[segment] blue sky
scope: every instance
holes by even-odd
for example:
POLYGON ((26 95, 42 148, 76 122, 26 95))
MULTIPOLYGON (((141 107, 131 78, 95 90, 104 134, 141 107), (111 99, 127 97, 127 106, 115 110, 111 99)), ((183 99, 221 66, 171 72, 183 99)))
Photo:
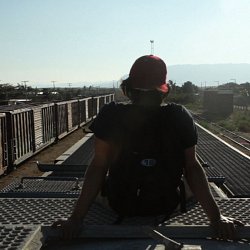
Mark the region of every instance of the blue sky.
POLYGON ((250 63, 250 0, 128 0, 124 1, 112 0, 0 0, 0 83, 16 83, 25 80, 29 80, 29 85, 35 86, 39 83, 50 83, 54 80, 57 86, 70 81, 73 87, 75 82, 97 83, 107 81, 118 80, 129 71, 131 65, 139 56, 151 53, 150 40, 154 40, 154 54, 158 55, 164 59, 168 65, 184 64, 243 63, 250 63))

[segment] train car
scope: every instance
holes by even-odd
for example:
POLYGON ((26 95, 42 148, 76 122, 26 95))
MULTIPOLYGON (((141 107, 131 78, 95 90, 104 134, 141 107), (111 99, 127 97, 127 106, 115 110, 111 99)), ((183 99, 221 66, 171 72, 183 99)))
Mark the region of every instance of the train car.
POLYGON ((87 120, 87 105, 88 99, 86 98, 82 99, 79 99, 78 105, 79 109, 78 107, 79 113, 79 126, 84 126, 82 125, 86 124, 87 120))
POLYGON ((93 108, 92 119, 94 119, 95 118, 99 111, 99 97, 96 96, 92 98, 93 102, 92 100, 92 110, 93 108))
POLYGON ((7 153, 8 155, 7 142, 6 123, 6 116, 4 113, 0 113, 0 176, 2 175, 6 172, 8 164, 8 158, 7 153))
POLYGON ((67 135, 68 131, 69 131, 68 126, 68 105, 67 101, 63 101, 65 102, 61 102, 55 103, 55 127, 56 139, 60 139, 67 135))
MULTIPOLYGON (((16 165, 33 155, 34 150, 35 151, 34 128, 34 118, 32 109, 28 108, 20 108, 22 109, 11 110, 5 111, 6 117, 7 146, 8 148, 8 168, 12 169, 16 165)), ((12 108, 14 107, 9 107, 12 108)))
POLYGON ((99 112, 103 106, 104 106, 106 102, 105 103, 106 99, 105 96, 101 96, 99 97, 98 108, 98 114, 99 112))
POLYGON ((56 138, 55 129, 55 104, 53 103, 49 103, 47 104, 43 104, 32 108, 33 112, 34 122, 34 129, 35 151, 38 151, 49 145, 54 142, 56 138))
POLYGON ((79 100, 70 100, 72 101, 67 101, 67 105, 68 111, 67 109, 68 119, 68 131, 71 131, 77 129, 79 126, 79 114, 80 116, 79 107, 79 100))
POLYGON ((89 122, 95 118, 101 108, 107 103, 114 99, 113 93, 108 95, 90 97, 82 99, 72 100, 54 103, 38 104, 8 105, 0 107, 0 139, 1 143, 0 152, 0 175, 12 170, 17 165, 38 152, 44 148, 62 138, 78 128, 89 122))
POLYGON ((114 102, 114 94, 109 94, 111 95, 106 95, 105 98, 105 104, 108 103, 112 102, 113 100, 114 102))
POLYGON ((86 118, 87 122, 91 121, 93 118, 95 113, 94 110, 94 99, 91 97, 90 97, 86 99, 86 118))

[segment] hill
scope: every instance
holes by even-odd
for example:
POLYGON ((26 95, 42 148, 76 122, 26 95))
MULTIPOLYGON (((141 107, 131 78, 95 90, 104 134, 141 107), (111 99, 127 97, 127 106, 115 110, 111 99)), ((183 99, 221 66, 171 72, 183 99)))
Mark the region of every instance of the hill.
POLYGON ((244 63, 240 64, 201 64, 193 65, 189 64, 179 65, 172 65, 168 66, 168 79, 171 79, 179 85, 183 85, 181 84, 186 81, 190 81, 198 86, 204 85, 211 86, 217 86, 215 85, 231 82, 241 83, 250 82, 250 64, 244 63))

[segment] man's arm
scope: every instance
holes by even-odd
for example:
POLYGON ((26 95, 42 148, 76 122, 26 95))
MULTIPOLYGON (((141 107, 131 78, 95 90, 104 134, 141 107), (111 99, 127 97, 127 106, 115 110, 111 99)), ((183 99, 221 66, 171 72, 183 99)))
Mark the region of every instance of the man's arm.
POLYGON ((102 140, 95 137, 95 152, 94 157, 91 163, 87 169, 84 177, 84 181, 81 192, 75 207, 71 216, 72 218, 77 219, 83 219, 87 212, 90 206, 93 202, 101 189, 104 183, 106 174, 108 170, 110 163, 112 155, 112 146, 108 143, 102 140))
POLYGON ((87 213, 89 208, 94 201, 97 195, 103 186, 108 169, 113 156, 113 146, 110 144, 102 140, 95 137, 95 152, 94 157, 91 163, 87 169, 84 178, 84 182, 82 188, 81 193, 78 199, 71 215, 66 221, 58 221, 53 224, 54 227, 61 226, 62 228, 62 237, 65 239, 70 239, 77 233, 80 228, 82 221, 87 213))
POLYGON ((206 176, 204 171, 196 157, 195 146, 192 147, 185 150, 185 174, 188 183, 190 187, 196 198, 202 206, 210 221, 216 230, 220 238, 229 239, 234 238, 235 230, 235 225, 243 225, 243 223, 239 221, 232 218, 228 218, 222 215, 218 206, 210 190, 206 176))
POLYGON ((185 150, 185 175, 187 179, 189 185, 197 200, 198 200, 205 211, 207 215, 211 222, 213 221, 217 221, 219 220, 221 215, 218 207, 211 193, 205 173, 203 169, 198 161, 196 157, 195 148, 196 147, 192 147, 185 150))

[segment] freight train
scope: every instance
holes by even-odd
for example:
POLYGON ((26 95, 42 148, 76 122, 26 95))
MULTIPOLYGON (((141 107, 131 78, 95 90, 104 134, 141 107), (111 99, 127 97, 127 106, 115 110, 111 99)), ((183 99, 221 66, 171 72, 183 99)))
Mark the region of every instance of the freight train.
POLYGON ((14 169, 19 164, 51 144, 59 140, 73 131, 94 119, 101 108, 107 103, 114 101, 114 94, 108 94, 99 96, 89 97, 81 99, 58 102, 54 102, 43 104, 34 104, 12 105, 0 106, 0 176, 8 173, 14 169))

